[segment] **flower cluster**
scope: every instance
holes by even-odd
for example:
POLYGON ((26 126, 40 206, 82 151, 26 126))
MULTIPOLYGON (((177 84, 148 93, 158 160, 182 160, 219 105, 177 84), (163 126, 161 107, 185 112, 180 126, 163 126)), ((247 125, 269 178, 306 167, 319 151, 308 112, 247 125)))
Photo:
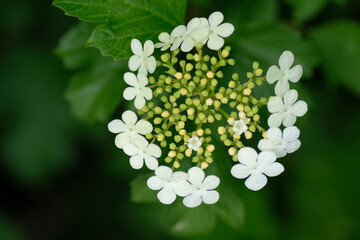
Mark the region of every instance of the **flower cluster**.
POLYGON ((296 90, 291 90, 288 81, 297 82, 301 78, 302 68, 298 65, 291 68, 294 58, 292 52, 286 51, 281 55, 279 62, 280 68, 274 66, 270 67, 265 78, 258 62, 253 62, 253 71, 246 73, 246 80, 240 80, 239 74, 233 73, 230 80, 222 71, 223 67, 235 65, 235 60, 229 57, 231 48, 224 45, 224 39, 235 31, 231 23, 223 23, 224 17, 220 12, 215 12, 207 18, 194 18, 186 25, 177 26, 171 33, 161 33, 158 37, 160 42, 155 44, 148 39, 143 46, 139 40, 133 39, 131 43, 131 49, 134 54, 129 60, 129 68, 132 72, 124 73, 124 80, 129 85, 122 94, 126 100, 133 100, 138 113, 128 110, 122 114, 122 118, 111 121, 108 126, 109 130, 116 134, 115 145, 124 151, 130 158, 130 164, 135 170, 145 166, 156 174, 148 179, 147 184, 150 189, 159 191, 157 197, 162 204, 172 204, 178 196, 183 197, 183 204, 188 207, 198 207, 201 203, 214 204, 219 200, 219 194, 215 189, 220 183, 220 179, 214 175, 205 176, 205 171, 212 163, 223 159, 214 159, 213 154, 216 148, 213 139, 216 134, 209 126, 216 124, 219 138, 228 149, 227 153, 235 163, 230 173, 235 177, 241 179, 247 178, 245 184, 249 189, 258 190, 265 186, 267 178, 279 175, 285 169, 276 159, 295 151, 300 147, 299 130, 294 124, 297 117, 303 116, 308 111, 305 101, 297 101, 298 95, 296 90), (265 81, 272 83, 278 81, 275 88, 276 96, 268 98, 264 97, 258 98, 253 95, 254 88, 262 86, 265 81), (266 131, 261 125, 259 110, 266 105, 272 115, 267 119, 270 129, 266 131), (258 154, 253 148, 244 146, 256 133, 263 137, 257 147, 262 151, 258 154), (157 61, 152 55, 156 48, 165 51, 157 61), (186 171, 178 171, 189 163, 195 165, 186 171), (160 70, 156 77, 152 75, 156 69, 160 70), (284 131, 279 128, 281 124, 285 126, 284 131))

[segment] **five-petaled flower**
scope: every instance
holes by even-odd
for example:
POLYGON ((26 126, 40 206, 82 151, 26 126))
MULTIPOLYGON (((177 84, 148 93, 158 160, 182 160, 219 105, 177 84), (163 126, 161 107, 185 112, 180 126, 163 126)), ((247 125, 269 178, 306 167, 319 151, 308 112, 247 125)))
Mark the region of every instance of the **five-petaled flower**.
POLYGON ((116 119, 110 122, 108 126, 109 131, 113 133, 118 134, 115 139, 115 144, 118 148, 122 148, 126 145, 133 142, 136 138, 144 138, 140 135, 144 135, 151 132, 153 128, 150 122, 140 119, 142 120, 137 121, 137 115, 133 112, 127 109, 122 115, 122 120, 116 119))
POLYGON ((154 56, 150 56, 153 54, 154 50, 154 45, 152 41, 151 40, 147 40, 144 45, 144 49, 142 46, 141 42, 137 39, 133 39, 131 42, 131 48, 134 55, 130 57, 128 65, 130 70, 133 71, 140 70, 137 72, 147 75, 148 71, 150 73, 152 73, 155 71, 156 67, 156 60, 154 56))
POLYGON ((166 166, 159 166, 155 171, 155 176, 150 177, 147 182, 148 187, 153 190, 160 190, 157 195, 157 196, 161 203, 166 204, 170 204, 174 202, 176 198, 176 193, 175 195, 174 187, 178 182, 182 181, 186 181, 188 178, 188 174, 184 172, 180 171, 175 172, 173 173, 172 169, 166 166))
POLYGON ((267 182, 267 177, 265 176, 272 177, 277 176, 284 171, 284 167, 280 163, 276 162, 276 154, 270 151, 265 151, 258 154, 253 148, 245 147, 239 150, 238 155, 239 164, 234 165, 231 170, 231 173, 235 178, 242 179, 248 178, 245 182, 246 187, 250 189, 255 191, 259 190, 265 186, 267 182))
POLYGON ((200 151, 199 150, 202 144, 202 139, 197 136, 192 136, 185 144, 187 145, 189 149, 196 151, 200 151))
POLYGON ((250 119, 247 119, 246 121, 242 119, 240 119, 234 122, 232 127, 235 134, 237 135, 241 135, 242 133, 246 132, 248 128, 247 123, 249 123, 250 119))
POLYGON ((146 100, 151 100, 153 95, 151 89, 145 86, 148 84, 148 80, 146 76, 144 74, 140 73, 139 73, 137 77, 132 73, 128 72, 124 74, 124 79, 127 84, 131 86, 132 87, 128 87, 124 90, 123 95, 126 100, 132 100, 135 98, 134 104, 137 109, 140 109, 144 107, 146 103, 146 100))
POLYGON ((301 65, 297 65, 292 68, 291 67, 294 61, 294 56, 292 52, 288 51, 284 51, 280 57, 279 59, 279 63, 280 69, 276 66, 275 65, 271 66, 267 72, 266 77, 267 81, 271 84, 275 82, 276 81, 278 81, 275 87, 275 94, 278 96, 283 97, 285 94, 289 89, 290 88, 288 80, 295 83, 299 81, 302 75, 303 71, 302 67, 301 65))
POLYGON ((164 51, 171 47, 171 45, 175 43, 177 39, 174 36, 173 32, 170 34, 166 32, 163 32, 159 34, 158 38, 160 42, 155 44, 155 48, 160 48, 161 51, 164 51))
POLYGON ((217 176, 213 175, 207 176, 205 179, 205 173, 201 168, 197 167, 191 167, 188 172, 189 178, 185 181, 179 181, 175 186, 175 191, 177 195, 184 197, 183 202, 186 207, 193 208, 199 206, 203 202, 206 204, 212 204, 216 203, 219 199, 219 193, 214 189, 220 184, 220 180, 217 176))
POLYGON ((156 145, 152 143, 149 144, 147 140, 145 138, 141 137, 134 140, 133 143, 128 144, 123 147, 124 152, 128 155, 131 156, 130 161, 131 166, 135 169, 139 169, 143 167, 145 161, 145 165, 151 170, 155 170, 158 166, 158 164, 157 157, 158 159, 161 155, 161 148, 156 145))
POLYGON ((300 117, 304 115, 307 111, 307 105, 303 100, 297 101, 298 95, 297 90, 289 90, 283 98, 276 96, 270 99, 267 105, 269 112, 272 113, 268 120, 268 125, 271 127, 279 127, 282 122, 285 127, 292 126, 296 121, 296 117, 300 117))
POLYGON ((300 148, 301 143, 298 139, 300 135, 300 131, 296 126, 291 126, 284 129, 283 132, 278 128, 270 128, 267 132, 267 138, 259 141, 258 148, 262 151, 271 151, 275 153, 278 158, 286 156, 286 154, 294 152, 300 148))

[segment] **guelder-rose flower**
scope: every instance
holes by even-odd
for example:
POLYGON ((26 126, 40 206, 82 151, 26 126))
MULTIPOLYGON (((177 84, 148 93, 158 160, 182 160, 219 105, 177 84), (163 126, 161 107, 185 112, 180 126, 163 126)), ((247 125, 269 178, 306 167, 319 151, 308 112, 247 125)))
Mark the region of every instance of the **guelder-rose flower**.
POLYGON ((303 100, 297 101, 298 95, 297 90, 289 90, 283 98, 276 96, 270 99, 267 105, 269 112, 273 114, 268 118, 268 125, 271 127, 279 127, 282 122, 285 127, 292 126, 296 121, 296 117, 304 116, 307 111, 307 105, 303 100))
POLYGON ((147 140, 145 138, 141 137, 134 140, 133 143, 128 144, 123 147, 124 152, 128 155, 131 156, 130 161, 131 166, 135 169, 139 169, 143 167, 145 161, 145 165, 151 170, 155 170, 158 166, 158 164, 157 157, 158 159, 161 155, 161 148, 156 145, 151 143, 149 144, 147 140))
POLYGON ((188 174, 184 172, 180 171, 175 172, 173 173, 172 169, 166 166, 159 166, 155 171, 155 176, 150 177, 147 182, 148 187, 153 190, 160 190, 157 195, 157 196, 161 203, 166 204, 170 204, 174 202, 176 198, 176 195, 174 189, 174 185, 181 181, 186 181, 188 178, 188 174))
POLYGON ((243 119, 239 119, 241 120, 238 120, 234 122, 232 128, 233 126, 233 130, 235 134, 240 135, 245 132, 246 132, 248 128, 247 123, 249 123, 250 119, 247 119, 245 122, 243 119))
POLYGON ((267 72, 266 77, 267 81, 271 84, 275 82, 276 81, 278 81, 275 87, 275 94, 278 96, 283 97, 290 87, 288 82, 290 79, 290 81, 295 83, 299 81, 302 75, 303 71, 302 67, 301 65, 297 65, 292 68, 291 67, 294 61, 294 56, 292 52, 288 51, 284 51, 280 57, 279 59, 279 63, 280 69, 276 66, 274 65, 269 68, 267 72))
POLYGON ((150 122, 145 120, 141 120, 137 121, 137 115, 133 111, 127 110, 122 115, 122 120, 116 119, 110 122, 108 126, 109 131, 113 133, 118 134, 115 139, 115 144, 118 148, 122 148, 126 145, 133 142, 136 139, 151 132, 153 128, 150 122))
POLYGON ((238 151, 238 158, 239 164, 234 165, 231 170, 231 173, 235 178, 242 179, 248 178, 245 182, 246 187, 250 189, 255 191, 259 190, 265 186, 267 182, 267 176, 270 177, 278 176, 280 174, 284 171, 284 167, 280 163, 276 162, 276 157, 275 153, 268 151, 261 152, 258 156, 257 152, 252 148, 248 147, 244 147, 238 151))
POLYGON ((193 136, 188 140, 189 141, 185 143, 188 147, 190 149, 195 151, 199 151, 200 148, 202 144, 202 139, 197 136, 193 136))
POLYGON ((146 76, 148 72, 153 74, 156 68, 156 59, 152 55, 154 51, 154 45, 152 41, 151 40, 147 40, 144 45, 144 49, 142 46, 141 42, 137 39, 133 39, 131 42, 131 47, 132 51, 134 54, 129 60, 128 66, 131 71, 135 71, 139 69, 139 73, 145 74, 146 76))
POLYGON ((188 172, 189 177, 187 181, 179 181, 175 186, 175 193, 180 196, 184 197, 183 202, 186 207, 193 208, 199 206, 203 202, 206 204, 212 204, 216 203, 219 199, 219 194, 215 189, 220 183, 219 177, 212 175, 205 177, 205 173, 201 168, 197 167, 191 167, 188 172))
POLYGON ((225 23, 221 24, 223 22, 224 18, 223 14, 220 12, 215 12, 210 15, 208 20, 209 24, 209 32, 207 45, 210 49, 214 50, 218 50, 223 47, 224 43, 224 39, 222 38, 229 37, 234 31, 234 27, 233 25, 229 23, 225 23))
POLYGON ((301 143, 298 139, 300 134, 300 130, 294 126, 286 127, 283 132, 278 128, 270 128, 267 132, 267 138, 259 141, 258 148, 262 151, 271 151, 275 153, 278 158, 286 156, 288 153, 292 153, 299 149, 301 143))
POLYGON ((171 47, 171 45, 175 43, 177 39, 174 36, 173 32, 170 34, 166 33, 168 32, 164 32, 159 34, 158 38, 160 42, 155 44, 155 48, 160 48, 161 51, 164 51, 171 47))
POLYGON ((151 89, 145 86, 148 84, 148 80, 146 76, 144 74, 140 73, 139 73, 137 77, 132 73, 128 72, 124 74, 124 79, 127 84, 131 86, 126 88, 123 93, 123 97, 127 100, 132 100, 135 98, 134 104, 137 109, 140 109, 144 107, 146 103, 145 99, 147 100, 151 100, 153 95, 151 89))

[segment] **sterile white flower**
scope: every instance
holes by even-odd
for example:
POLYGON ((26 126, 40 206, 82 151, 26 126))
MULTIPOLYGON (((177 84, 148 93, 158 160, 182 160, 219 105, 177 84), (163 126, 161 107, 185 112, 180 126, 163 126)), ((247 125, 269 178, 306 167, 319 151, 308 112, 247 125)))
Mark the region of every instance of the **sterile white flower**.
POLYGON ((304 115, 307 111, 307 105, 303 100, 297 101, 298 96, 298 92, 295 90, 290 90, 285 94, 284 98, 277 96, 271 98, 268 103, 267 106, 270 113, 274 113, 268 118, 268 125, 271 127, 279 127, 282 122, 285 127, 292 126, 296 121, 296 117, 300 117, 304 115))
POLYGON ((154 57, 150 55, 152 55, 154 51, 154 45, 152 41, 151 40, 147 40, 144 45, 144 49, 142 46, 141 42, 137 39, 133 39, 131 42, 131 47, 132 51, 134 54, 129 60, 128 66, 131 71, 135 71, 139 69, 139 73, 143 73, 143 74, 147 75, 148 72, 151 73, 155 72, 156 66, 156 61, 154 57))
POLYGON ((300 130, 294 126, 286 127, 283 132, 278 128, 270 128, 267 132, 267 139, 263 139, 259 141, 258 148, 262 151, 271 151, 275 153, 278 158, 286 156, 286 154, 294 152, 300 148, 301 143, 298 139, 300 134, 300 130))
POLYGON ((274 65, 269 68, 267 72, 266 77, 267 81, 271 84, 275 82, 276 81, 278 81, 275 87, 275 94, 278 96, 282 97, 286 94, 285 93, 290 89, 288 80, 295 83, 299 81, 302 75, 303 71, 303 70, 301 65, 297 65, 292 68, 291 67, 294 61, 294 56, 292 52, 288 51, 284 51, 280 57, 279 59, 279 63, 280 69, 278 67, 274 65))
POLYGON ((177 40, 174 36, 173 32, 170 34, 166 33, 168 32, 164 32, 159 34, 158 38, 160 42, 155 44, 155 48, 160 48, 161 51, 164 51, 171 47, 171 45, 175 43, 177 40))
POLYGON ((238 120, 234 122, 232 127, 235 134, 240 135, 245 132, 246 132, 248 128, 247 123, 249 123, 250 119, 247 119, 245 122, 243 119, 239 119, 241 120, 238 120))
POLYGON ((284 167, 280 163, 276 162, 276 156, 274 152, 268 151, 261 152, 258 154, 253 148, 245 147, 240 149, 238 153, 238 158, 239 164, 234 165, 231 170, 231 173, 235 178, 242 179, 248 178, 245 182, 246 187, 250 189, 255 191, 259 190, 265 186, 267 182, 267 177, 265 176, 272 177, 277 176, 284 171, 284 167))
POLYGON ((136 139, 152 131, 153 127, 150 122, 145 120, 141 120, 137 121, 137 115, 133 111, 127 110, 122 115, 122 120, 116 119, 110 122, 108 126, 109 131, 113 133, 118 134, 115 139, 115 144, 118 148, 122 148, 126 145, 133 142, 136 139))
POLYGON ((224 43, 224 39, 222 38, 229 37, 234 31, 234 27, 231 23, 226 23, 220 24, 224 21, 224 17, 222 13, 217 11, 213 13, 209 16, 208 23, 209 30, 207 46, 211 49, 214 50, 218 50, 223 47, 224 43))
POLYGON ((201 22, 200 18, 194 18, 187 24, 186 28, 184 25, 177 26, 173 31, 172 33, 176 39, 177 38, 179 39, 172 45, 171 50, 172 51, 176 49, 181 45, 181 51, 186 52, 190 52, 197 43, 202 41, 208 35, 209 31, 207 27, 201 26, 201 22))
POLYGON ((146 103, 145 99, 147 100, 151 100, 153 95, 151 89, 145 86, 148 84, 148 80, 146 76, 142 73, 139 73, 137 77, 136 77, 134 73, 133 73, 128 72, 124 74, 124 79, 127 84, 131 86, 126 88, 123 93, 123 97, 127 100, 132 100, 135 98, 134 104, 137 109, 140 109, 144 107, 146 103))
POLYGON ((155 171, 155 176, 150 177, 147 182, 148 187, 153 190, 162 190, 158 192, 157 196, 161 203, 166 204, 170 204, 174 202, 176 198, 176 195, 174 189, 174 185, 181 181, 186 181, 188 178, 188 174, 184 172, 180 171, 175 172, 173 173, 172 169, 166 166, 159 166, 155 171))
POLYGON ((146 139, 142 137, 143 138, 138 138, 133 141, 133 143, 128 144, 123 147, 124 152, 128 155, 131 156, 130 161, 131 166, 135 169, 139 169, 143 167, 145 160, 145 164, 150 170, 154 170, 158 167, 158 163, 157 158, 161 157, 161 149, 157 145, 150 143, 150 145, 146 139))
POLYGON ((187 145, 189 149, 196 151, 200 151, 199 150, 202 144, 202 139, 197 136, 192 136, 185 144, 187 145))
POLYGON ((203 202, 206 204, 212 204, 216 203, 219 199, 219 193, 214 189, 220 184, 220 180, 217 176, 213 175, 207 176, 205 179, 205 173, 201 168, 197 167, 191 167, 188 172, 189 178, 185 181, 179 181, 175 186, 175 193, 180 196, 184 197, 183 202, 186 207, 193 208, 199 206, 203 202))

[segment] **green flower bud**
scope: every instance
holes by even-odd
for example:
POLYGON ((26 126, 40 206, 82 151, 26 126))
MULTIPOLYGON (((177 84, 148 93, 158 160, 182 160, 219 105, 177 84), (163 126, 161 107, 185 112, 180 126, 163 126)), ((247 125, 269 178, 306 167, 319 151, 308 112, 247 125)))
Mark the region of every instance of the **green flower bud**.
POLYGON ((172 162, 172 158, 168 157, 166 157, 165 160, 166 163, 171 163, 172 162))
POLYGON ((216 57, 211 57, 211 60, 210 61, 212 65, 214 65, 218 62, 217 61, 216 57))
POLYGON ((167 145, 167 144, 166 140, 162 140, 164 141, 161 141, 160 146, 162 147, 166 147, 167 145))
POLYGON ((233 58, 229 59, 227 60, 229 61, 227 61, 229 65, 233 66, 234 64, 235 66, 235 59, 231 59, 233 58))
POLYGON ((222 71, 218 71, 216 74, 217 77, 219 78, 223 78, 224 75, 223 75, 222 71))
POLYGON ((219 121, 222 119, 222 115, 220 114, 215 114, 215 119, 219 121))
POLYGON ((182 139, 180 135, 175 135, 174 138, 175 142, 177 142, 177 143, 181 141, 182 139))
POLYGON ((187 147, 185 145, 181 145, 179 148, 180 153, 181 152, 184 152, 185 151, 187 147))

